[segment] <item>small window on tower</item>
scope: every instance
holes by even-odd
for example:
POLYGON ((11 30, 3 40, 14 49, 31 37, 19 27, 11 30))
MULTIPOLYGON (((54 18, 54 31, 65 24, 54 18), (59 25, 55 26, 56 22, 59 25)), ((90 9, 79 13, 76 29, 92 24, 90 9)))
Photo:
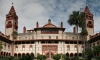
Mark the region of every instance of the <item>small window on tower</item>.
POLYGON ((8 23, 8 24, 12 24, 10 20, 8 23))

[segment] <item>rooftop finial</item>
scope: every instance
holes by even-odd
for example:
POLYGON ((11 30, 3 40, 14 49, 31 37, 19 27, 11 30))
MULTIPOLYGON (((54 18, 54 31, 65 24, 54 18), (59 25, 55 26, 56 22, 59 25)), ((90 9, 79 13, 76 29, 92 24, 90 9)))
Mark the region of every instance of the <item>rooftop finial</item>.
POLYGON ((51 19, 49 17, 48 23, 51 23, 51 19))
POLYGON ((87 0, 86 1, 86 7, 88 5, 87 0))
POLYGON ((12 1, 12 7, 13 5, 13 0, 12 1))

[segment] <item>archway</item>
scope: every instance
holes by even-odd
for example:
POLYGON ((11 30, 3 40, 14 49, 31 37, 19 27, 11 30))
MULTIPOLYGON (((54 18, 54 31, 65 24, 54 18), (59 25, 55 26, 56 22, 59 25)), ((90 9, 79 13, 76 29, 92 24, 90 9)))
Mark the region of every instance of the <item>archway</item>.
POLYGON ((79 53, 79 57, 82 57, 82 53, 79 53))
POLYGON ((75 53, 74 56, 77 57, 77 53, 75 53))
POLYGON ((6 56, 8 56, 8 52, 7 51, 6 56))
POLYGON ((11 56, 11 53, 9 53, 9 56, 11 56))
POLYGON ((17 53, 14 53, 14 57, 17 57, 17 53))
POLYGON ((70 53, 70 57, 73 57, 73 53, 70 53))
POLYGON ((69 53, 66 53, 66 56, 69 57, 69 53))
POLYGON ((34 54, 33 53, 29 54, 34 57, 34 54))
POLYGON ((18 53, 18 58, 20 58, 21 57, 21 53, 18 53))
POLYGON ((29 53, 26 53, 26 55, 29 55, 29 53))
POLYGON ((3 52, 1 52, 1 56, 3 56, 3 52))
POLYGON ((22 56, 25 56, 25 53, 22 53, 22 56))
POLYGON ((4 52, 4 56, 6 57, 6 52, 4 52))

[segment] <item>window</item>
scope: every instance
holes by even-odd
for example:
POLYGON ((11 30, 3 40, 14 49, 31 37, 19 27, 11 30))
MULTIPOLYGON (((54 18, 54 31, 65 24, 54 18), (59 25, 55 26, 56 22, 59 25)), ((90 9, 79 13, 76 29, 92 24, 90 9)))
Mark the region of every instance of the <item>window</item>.
POLYGON ((46 33, 53 34, 57 34, 58 32, 58 30, 56 29, 45 29, 40 32, 42 33, 46 33))
POLYGON ((93 46, 95 46, 95 43, 93 43, 93 46))
POLYGON ((99 45, 99 41, 98 40, 97 45, 99 45))
POLYGON ((81 47, 83 51, 84 45, 81 46, 81 47))
POLYGON ((56 36, 56 39, 58 39, 58 36, 56 36))
POLYGON ((75 45, 74 48, 75 51, 77 51, 77 45, 75 45))
POLYGON ((67 45, 67 51, 70 51, 70 45, 67 45))
POLYGON ((6 43, 4 43, 4 50, 6 50, 6 43))
POLYGON ((54 51, 56 51, 57 50, 57 46, 54 46, 54 51))
POLYGON ((43 51, 46 51, 46 46, 43 46, 43 51))
POLYGON ((8 45, 8 50, 10 50, 10 45, 8 45))
POLYGON ((27 37, 24 38, 27 39, 27 37))
POLYGON ((25 45, 22 45, 22 51, 25 51, 25 45))
POLYGON ((34 39, 34 36, 32 36, 32 39, 34 39))
POLYGON ((51 39, 51 36, 49 36, 49 39, 51 39))
POLYGON ((71 38, 74 40, 74 37, 71 38))
POLYGON ((15 51, 18 51, 18 46, 16 44, 15 49, 15 51))
POLYGON ((33 49, 33 45, 30 45, 29 48, 30 51, 34 50, 33 49))
POLYGON ((45 37, 41 36, 41 40, 42 39, 45 37))

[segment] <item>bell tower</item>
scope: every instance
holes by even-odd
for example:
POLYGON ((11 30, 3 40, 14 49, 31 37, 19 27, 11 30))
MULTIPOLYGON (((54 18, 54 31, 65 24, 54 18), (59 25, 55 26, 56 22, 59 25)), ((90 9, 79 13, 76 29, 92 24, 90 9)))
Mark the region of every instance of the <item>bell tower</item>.
POLYGON ((11 41, 12 39, 12 35, 11 35, 13 31, 18 31, 18 15, 17 17, 13 4, 9 12, 6 16, 5 27, 5 34, 10 37, 11 41))
POLYGON ((93 15, 90 11, 88 7, 89 6, 86 6, 84 11, 85 15, 85 21, 86 25, 85 23, 86 27, 86 28, 88 32, 87 40, 89 40, 91 35, 94 35, 94 24, 93 15))

